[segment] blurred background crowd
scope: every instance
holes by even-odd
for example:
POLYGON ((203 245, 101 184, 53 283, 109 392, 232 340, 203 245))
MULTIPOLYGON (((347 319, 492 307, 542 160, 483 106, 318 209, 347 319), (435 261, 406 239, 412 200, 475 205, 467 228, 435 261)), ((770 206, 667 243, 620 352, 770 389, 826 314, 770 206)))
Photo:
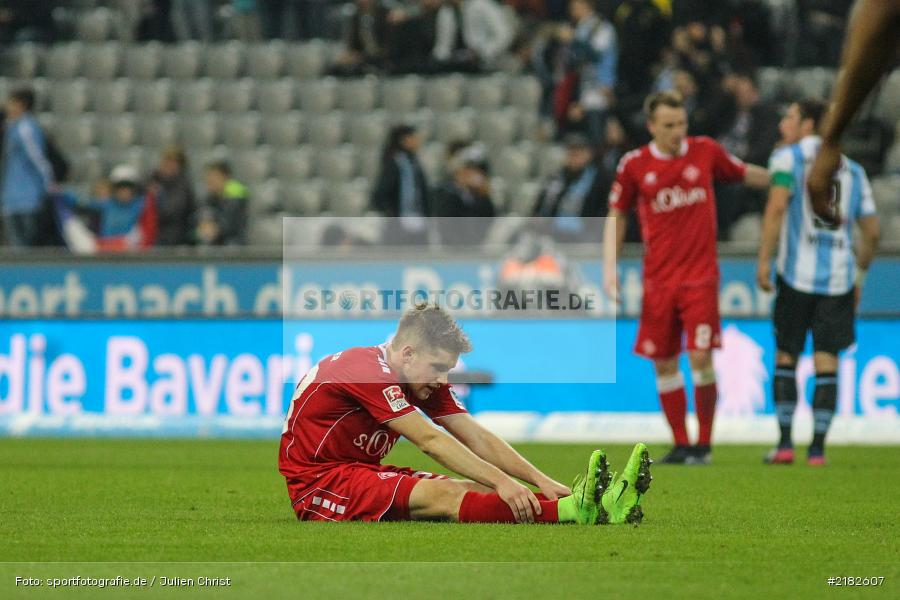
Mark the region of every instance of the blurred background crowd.
MULTIPOLYGON (((648 141, 641 101, 650 92, 674 88, 686 99, 692 135, 710 135, 743 160, 764 165, 779 140, 778 121, 786 102, 805 97, 826 97, 832 85, 851 0, 362 0, 350 3, 333 0, 6 0, 0 4, 0 93, 5 98, 1 203, 6 246, 63 245, 81 253, 196 245, 280 246, 282 216, 393 216, 410 239, 427 235, 425 217, 541 216, 550 218, 603 217, 618 161, 625 152, 648 141)), ((848 136, 847 152, 867 168, 886 218, 886 238, 900 228, 900 148, 892 143, 900 117, 900 78, 890 76, 848 136)), ((766 195, 738 186, 718 189, 720 239, 754 243, 766 195)), ((323 243, 344 243, 353 238, 326 224, 315 232, 323 243)), ((444 243, 468 239, 456 232, 443 232, 444 243)), ((638 241, 640 228, 633 226, 628 239, 638 241)))

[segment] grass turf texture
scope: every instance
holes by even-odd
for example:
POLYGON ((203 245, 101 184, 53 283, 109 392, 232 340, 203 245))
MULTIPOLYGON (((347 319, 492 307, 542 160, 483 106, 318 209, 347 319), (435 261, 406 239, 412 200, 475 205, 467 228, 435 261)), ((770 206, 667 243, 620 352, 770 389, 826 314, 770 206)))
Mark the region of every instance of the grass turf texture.
MULTIPOLYGON (((762 447, 724 446, 716 448, 712 467, 654 466, 654 481, 644 503, 646 518, 640 527, 465 525, 437 523, 297 523, 290 509, 284 484, 275 465, 275 442, 140 440, 27 440, 0 439, 0 597, 96 597, 105 592, 121 597, 295 597, 374 598, 402 593, 406 598, 433 598, 437 592, 475 598, 592 597, 689 597, 696 598, 897 596, 900 585, 900 526, 897 519, 900 490, 900 447, 837 447, 829 449, 829 467, 812 469, 802 462, 791 467, 761 465, 762 447), (95 588, 15 588, 15 577, 126 576, 232 577, 231 588, 137 588, 99 591, 95 588), (827 586, 826 579, 841 576, 885 576, 882 587, 851 590, 827 586)), ((567 483, 586 463, 590 445, 520 445, 523 454, 553 476, 567 483)), ((385 462, 431 470, 438 467, 409 444, 399 444, 385 462)), ((631 448, 611 445, 607 449, 613 468, 622 468, 631 448)), ((664 448, 651 446, 651 455, 660 456, 664 448)))

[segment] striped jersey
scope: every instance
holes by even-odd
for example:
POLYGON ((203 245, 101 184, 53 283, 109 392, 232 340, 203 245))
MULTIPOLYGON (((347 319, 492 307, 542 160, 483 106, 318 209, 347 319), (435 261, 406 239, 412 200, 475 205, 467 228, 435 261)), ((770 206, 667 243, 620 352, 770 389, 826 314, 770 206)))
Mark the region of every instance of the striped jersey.
POLYGON ((835 192, 842 224, 834 227, 822 221, 814 214, 806 185, 806 177, 821 144, 818 136, 807 136, 798 143, 778 149, 772 154, 769 164, 773 185, 788 187, 791 191, 786 217, 782 224, 777 261, 777 271, 788 285, 801 292, 836 296, 849 292, 854 286, 856 264, 853 246, 853 228, 857 219, 875 214, 875 206, 870 184, 864 171, 860 165, 846 157, 842 157, 841 164, 835 176, 836 187, 835 192))

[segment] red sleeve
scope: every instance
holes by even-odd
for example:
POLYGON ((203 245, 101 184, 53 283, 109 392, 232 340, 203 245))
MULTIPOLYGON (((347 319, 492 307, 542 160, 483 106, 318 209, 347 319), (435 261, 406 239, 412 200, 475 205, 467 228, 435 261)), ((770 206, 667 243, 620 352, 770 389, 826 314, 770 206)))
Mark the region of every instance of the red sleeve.
POLYGON ((614 208, 625 214, 630 212, 634 204, 638 189, 635 181, 628 166, 630 161, 636 156, 633 151, 623 156, 618 165, 615 180, 611 188, 608 203, 610 208, 614 208))
POLYGON ((746 164, 741 160, 728 152, 716 141, 709 139, 709 143, 711 147, 713 156, 713 172, 715 180, 726 183, 735 182, 743 182, 746 170, 746 164))
POLYGON ((423 403, 420 407, 425 414, 433 420, 452 415, 457 414, 467 413, 465 406, 461 400, 456 395, 451 386, 446 385, 431 394, 427 402, 423 403))
POLYGON ((377 422, 382 423, 404 416, 415 411, 415 407, 409 403, 402 388, 398 383, 389 381, 375 382, 355 383, 344 383, 340 384, 377 422))
POLYGON ((332 356, 327 363, 330 371, 326 376, 351 397, 378 422, 382 423, 405 415, 415 411, 406 396, 403 388, 398 382, 394 373, 378 359, 378 354, 371 349, 352 349, 332 356))

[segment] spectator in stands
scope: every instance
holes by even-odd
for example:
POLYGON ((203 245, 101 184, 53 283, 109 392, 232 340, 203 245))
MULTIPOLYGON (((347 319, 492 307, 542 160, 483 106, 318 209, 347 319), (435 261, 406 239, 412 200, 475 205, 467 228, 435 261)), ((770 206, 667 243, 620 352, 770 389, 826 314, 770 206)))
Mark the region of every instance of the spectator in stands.
POLYGON ((614 100, 613 91, 616 84, 617 58, 617 40, 615 30, 611 24, 596 13, 590 0, 571 0, 569 4, 570 15, 574 26, 562 25, 556 29, 554 38, 538 49, 536 67, 545 85, 545 108, 551 109, 559 132, 563 134, 573 131, 584 131, 595 146, 602 144, 605 131, 605 121, 610 107, 614 100))
POLYGON ((32 0, 6 0, 0 4, 0 44, 31 42, 41 43, 45 44, 54 42, 56 37, 56 29, 53 19, 52 13, 58 2, 51 0, 43 0, 39 2, 32 0))
POLYGON ((662 50, 669 38, 669 22, 660 9, 652 0, 623 0, 616 10, 613 21, 616 27, 619 44, 619 61, 629 67, 619 70, 617 96, 622 97, 632 97, 637 98, 635 106, 639 105, 650 90, 652 66, 660 60, 662 50))
POLYGON ((744 72, 729 75, 723 81, 723 88, 729 107, 728 113, 721 115, 722 129, 718 139, 729 152, 749 163, 762 164, 767 160, 779 138, 778 126, 779 114, 778 108, 768 102, 763 101, 753 74, 744 72))
POLYGON ((231 17, 228 25, 231 37, 246 42, 255 42, 261 40, 261 24, 258 11, 257 0, 232 0, 231 10, 232 9, 231 17))
POLYGON ((498 60, 510 47, 515 37, 515 33, 510 16, 495 0, 445 0, 437 15, 435 44, 433 54, 437 62, 446 70, 475 72, 481 70, 490 70, 495 67, 498 60))
POLYGON ((488 163, 486 150, 479 144, 474 144, 457 152, 450 162, 450 178, 437 188, 434 195, 434 216, 446 218, 439 220, 439 232, 442 243, 449 245, 469 245, 482 243, 496 213, 491 194, 488 163), (463 218, 461 222, 453 218, 463 218))
POLYGON ((437 49, 437 28, 438 16, 442 7, 442 0, 419 0, 418 5, 413 8, 395 8, 388 13, 388 20, 391 33, 390 38, 390 71, 396 73, 412 73, 431 74, 440 71, 442 66, 436 55, 437 49))
POLYGON ((351 76, 382 69, 389 54, 389 35, 388 8, 379 0, 355 0, 355 2, 346 6, 343 37, 343 47, 332 69, 333 74, 351 76))
POLYGON ((130 165, 123 164, 115 167, 111 172, 108 183, 100 182, 94 187, 94 197, 82 201, 82 205, 95 211, 98 216, 98 229, 96 239, 96 249, 103 252, 113 252, 133 250, 152 246, 156 240, 157 224, 154 199, 151 194, 143 194, 137 169, 130 165))
MULTIPOLYGON (((607 198, 613 180, 610 174, 599 168, 595 160, 592 143, 584 134, 572 133, 563 138, 566 151, 565 163, 561 171, 544 182, 532 215, 538 217, 553 217, 552 228, 556 240, 573 241, 585 233, 585 223, 580 219, 584 218, 605 216, 607 212, 607 198)), ((601 228, 595 227, 593 232, 599 232, 601 228)))
POLYGON ((797 3, 799 12, 800 35, 803 42, 799 47, 801 54, 799 58, 800 64, 813 65, 836 66, 839 62, 842 45, 839 40, 843 40, 847 18, 854 0, 807 0, 797 3))
POLYGON ((150 188, 153 192, 156 200, 159 224, 158 246, 173 246, 188 245, 193 242, 192 222, 196 207, 194 191, 187 170, 187 157, 181 148, 174 146, 164 149, 158 168, 151 176, 150 188))
POLYGON ((123 29, 120 33, 123 42, 144 41, 154 41, 171 42, 175 40, 175 35, 173 27, 172 0, 117 0, 116 4, 119 12, 123 29))
POLYGON ((249 195, 247 187, 232 177, 231 168, 226 161, 215 161, 206 166, 205 173, 205 183, 207 195, 197 214, 196 239, 199 244, 207 246, 241 245, 246 242, 246 229, 249 195))
POLYGON ((406 124, 393 127, 390 131, 382 155, 381 171, 371 194, 371 206, 385 216, 392 218, 386 233, 386 241, 394 243, 424 243, 427 239, 427 223, 425 218, 430 214, 430 199, 427 179, 418 157, 421 139, 415 128, 406 124))
POLYGON ((720 81, 725 72, 729 69, 727 50, 727 36, 723 28, 718 25, 708 25, 707 21, 696 20, 688 22, 685 26, 676 28, 672 35, 672 46, 677 54, 681 68, 689 71, 696 81, 701 94, 705 94, 711 90, 717 89, 720 81))
POLYGON ((22 248, 34 245, 37 239, 39 218, 46 194, 54 187, 52 166, 47 156, 44 135, 32 111, 35 104, 35 93, 29 88, 18 88, 11 93, 6 102, 6 116, 3 146, 2 188, 0 188, 0 206, 2 210, 6 243, 14 248, 22 248))
MULTIPOLYGON (((752 75, 747 73, 738 73, 727 76, 723 81, 724 106, 714 118, 721 126, 717 140, 730 152, 747 163, 765 164, 779 138, 779 113, 776 107, 762 101, 759 90, 752 75)), ((766 192, 742 186, 727 186, 717 189, 718 215, 718 228, 721 239, 726 239, 731 226, 744 214, 750 212, 762 212, 766 199, 766 192)))
POLYGON ((196 40, 206 43, 212 41, 212 9, 211 0, 165 0, 165 4, 171 1, 171 18, 176 37, 179 41, 196 40))

